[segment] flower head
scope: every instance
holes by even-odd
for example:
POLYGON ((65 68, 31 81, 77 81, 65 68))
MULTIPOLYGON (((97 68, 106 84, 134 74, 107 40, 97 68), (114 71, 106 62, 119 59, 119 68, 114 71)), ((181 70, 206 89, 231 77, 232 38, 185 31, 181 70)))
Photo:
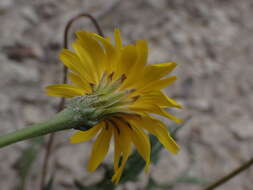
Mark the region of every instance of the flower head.
POLYGON ((76 33, 77 37, 76 41, 72 45, 74 52, 66 49, 61 51, 60 58, 64 65, 70 69, 68 77, 72 84, 61 84, 51 85, 46 88, 47 95, 71 98, 76 97, 73 106, 86 113, 86 119, 90 121, 85 124, 85 126, 75 133, 70 139, 71 143, 78 143, 86 141, 97 135, 96 139, 93 146, 90 159, 88 163, 88 170, 93 171, 100 165, 107 153, 112 138, 114 141, 114 167, 115 173, 112 179, 115 183, 118 183, 125 165, 134 145, 139 153, 146 162, 146 169, 148 169, 150 164, 150 142, 146 131, 157 137, 167 150, 173 153, 178 153, 179 147, 170 136, 164 123, 150 114, 157 114, 179 123, 181 120, 163 110, 169 107, 181 108, 181 106, 174 100, 166 96, 161 90, 169 85, 176 80, 175 76, 166 77, 177 65, 172 62, 168 62, 160 64, 147 65, 148 49, 147 42, 142 40, 138 41, 134 44, 126 45, 122 44, 120 33, 116 28, 114 34, 115 46, 109 38, 105 38, 93 33, 82 31, 76 33), (86 102, 84 107, 77 107, 84 102, 86 102))

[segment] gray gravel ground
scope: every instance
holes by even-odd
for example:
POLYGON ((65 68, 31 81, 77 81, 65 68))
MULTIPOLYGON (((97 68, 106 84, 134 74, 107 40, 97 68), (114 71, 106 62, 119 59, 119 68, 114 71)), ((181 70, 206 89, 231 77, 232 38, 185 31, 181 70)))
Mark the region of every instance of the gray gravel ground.
MULTIPOLYGON (((0 0, 0 119, 1 123, 0 132, 2 134, 21 128, 29 124, 49 118, 55 111, 58 99, 49 98, 44 95, 43 86, 60 81, 61 75, 61 68, 57 56, 62 44, 63 29, 68 19, 80 12, 89 12, 97 17, 106 34, 111 34, 114 27, 120 27, 126 43, 139 39, 149 40, 151 53, 149 59, 152 64, 170 60, 176 61, 179 65, 175 72, 179 77, 178 82, 168 89, 168 93, 184 105, 185 109, 175 113, 183 118, 192 117, 178 134, 178 141, 182 148, 181 152, 175 157, 163 150, 160 163, 152 168, 149 174, 162 184, 172 181, 184 171, 189 168, 189 176, 203 178, 210 182, 222 176, 253 156, 253 67, 252 63, 253 57, 253 0, 247 0, 166 0, 137 0, 133 1, 105 0, 92 1, 84 0, 75 0, 71 1, 63 0, 0 0)), ((55 171, 55 189, 74 189, 72 180, 77 179, 84 184, 91 184, 99 179, 104 171, 100 170, 92 174, 87 173, 85 167, 90 144, 69 145, 67 141, 71 133, 64 132, 57 135, 57 141, 54 147, 54 153, 51 160, 51 171, 55 171)), ((14 166, 28 142, 22 142, 0 150, 0 189, 7 190, 14 190, 18 183, 18 173, 14 166)), ((218 189, 223 190, 252 190, 253 180, 253 169, 251 168, 218 189)), ((27 186, 28 190, 37 189, 44 151, 42 148, 32 169, 27 186)), ((132 190, 143 189, 148 176, 143 174, 138 182, 130 183, 118 188, 132 190)), ((174 190, 197 190, 203 187, 199 185, 180 183, 175 186, 174 190)), ((92 26, 86 21, 79 21, 73 28, 72 32, 82 28, 94 30, 92 26)), ((111 162, 109 157, 106 162, 111 162)))

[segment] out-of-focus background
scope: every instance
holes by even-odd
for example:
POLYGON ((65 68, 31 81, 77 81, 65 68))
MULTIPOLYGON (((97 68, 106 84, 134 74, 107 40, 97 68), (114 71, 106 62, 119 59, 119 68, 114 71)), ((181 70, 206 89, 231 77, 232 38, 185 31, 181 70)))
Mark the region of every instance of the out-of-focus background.
MULTIPOLYGON (((81 12, 88 12, 95 16, 106 34, 111 35, 115 26, 120 28, 125 42, 133 42, 140 39, 149 40, 150 50, 149 63, 157 63, 168 61, 177 61, 178 66, 174 74, 178 75, 179 80, 167 89, 168 94, 184 105, 185 109, 175 112, 177 116, 190 119, 178 134, 178 142, 182 148, 180 154, 173 156, 164 150, 161 154, 161 159, 157 166, 152 167, 148 175, 142 174, 137 182, 130 182, 117 188, 131 190, 144 189, 149 174, 159 183, 170 183, 186 171, 191 178, 196 179, 196 183, 178 183, 174 185, 174 190, 195 190, 202 189, 204 182, 211 182, 229 172, 246 160, 253 156, 253 40, 253 0, 247 0, 136 0, 100 0, 94 1, 79 0, 0 0, 0 135, 21 128, 32 123, 47 119, 55 113, 59 99, 46 97, 43 91, 43 86, 60 81, 62 73, 58 58, 58 53, 62 46, 63 30, 68 20, 75 15, 81 12)), ((75 145, 68 145, 68 138, 72 132, 62 132, 57 134, 56 141, 50 161, 50 170, 55 176, 55 189, 75 189, 72 182, 76 179, 86 185, 91 184, 100 179, 103 172, 103 168, 98 169, 95 173, 88 173, 85 168, 91 142, 75 145)), ((0 190, 14 190, 19 185, 22 174, 19 170, 18 164, 30 142, 25 141, 0 150, 0 190)), ((251 168, 218 189, 223 190, 252 190, 253 180, 253 169, 251 168)), ((26 184, 28 190, 38 189, 43 157, 45 152, 45 148, 40 148, 37 154, 26 184)), ((95 31, 92 25, 85 19, 75 24, 71 32, 81 29, 95 31)), ((106 162, 111 163, 110 155, 106 162)))

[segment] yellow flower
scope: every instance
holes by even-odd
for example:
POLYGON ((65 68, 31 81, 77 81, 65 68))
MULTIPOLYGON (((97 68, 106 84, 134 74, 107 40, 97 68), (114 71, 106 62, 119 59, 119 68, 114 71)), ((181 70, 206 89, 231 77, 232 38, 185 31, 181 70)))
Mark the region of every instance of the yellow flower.
POLYGON ((177 65, 172 62, 168 62, 160 64, 147 65, 148 49, 147 41, 139 40, 135 44, 123 45, 121 39, 119 30, 117 28, 114 32, 115 46, 109 38, 104 38, 94 33, 82 31, 76 33, 77 39, 72 45, 74 52, 66 49, 62 50, 60 54, 60 58, 64 65, 70 69, 68 77, 72 84, 61 84, 51 85, 46 88, 47 95, 70 98, 75 97, 96 97, 93 101, 92 107, 98 107, 102 110, 96 116, 94 125, 87 130, 76 132, 70 139, 71 143, 78 143, 86 141, 97 135, 96 139, 93 146, 90 159, 88 163, 88 171, 94 171, 103 160, 108 151, 112 137, 114 137, 114 168, 115 172, 112 181, 118 183, 127 160, 132 150, 132 144, 134 144, 138 152, 146 162, 146 171, 149 167, 150 163, 150 142, 146 131, 156 136, 166 149, 172 153, 178 153, 179 147, 169 134, 167 129, 164 123, 149 114, 157 114, 179 123, 181 120, 163 110, 169 107, 181 108, 181 106, 174 100, 166 96, 161 90, 169 85, 176 80, 175 76, 166 77, 177 65))

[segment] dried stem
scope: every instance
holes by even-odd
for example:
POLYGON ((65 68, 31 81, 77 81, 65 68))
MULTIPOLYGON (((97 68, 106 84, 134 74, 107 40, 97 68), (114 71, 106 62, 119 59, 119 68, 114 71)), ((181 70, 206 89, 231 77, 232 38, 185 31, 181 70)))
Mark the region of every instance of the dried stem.
MULTIPOLYGON (((87 13, 83 13, 76 16, 69 20, 65 28, 64 33, 63 45, 66 50, 68 47, 68 37, 69 31, 73 23, 80 18, 85 17, 83 18, 87 18, 92 22, 96 29, 99 35, 104 36, 103 32, 98 23, 94 17, 87 13)), ((48 142, 46 146, 46 150, 45 155, 43 161, 42 173, 40 186, 42 190, 45 185, 46 179, 46 176, 48 172, 48 167, 49 159, 54 141, 54 138, 55 134, 53 133, 51 133, 49 137, 49 138, 48 142)), ((64 108, 65 102, 65 98, 61 98, 57 110, 57 112, 59 112, 64 108)), ((67 67, 64 66, 63 69, 63 77, 62 81, 63 83, 67 83, 67 71, 68 71, 67 67)))
POLYGON ((223 177, 214 183, 210 185, 210 186, 204 189, 205 190, 212 190, 219 186, 223 185, 225 183, 231 179, 239 174, 243 171, 249 168, 253 165, 253 156, 251 159, 244 163, 239 167, 227 175, 223 177))

